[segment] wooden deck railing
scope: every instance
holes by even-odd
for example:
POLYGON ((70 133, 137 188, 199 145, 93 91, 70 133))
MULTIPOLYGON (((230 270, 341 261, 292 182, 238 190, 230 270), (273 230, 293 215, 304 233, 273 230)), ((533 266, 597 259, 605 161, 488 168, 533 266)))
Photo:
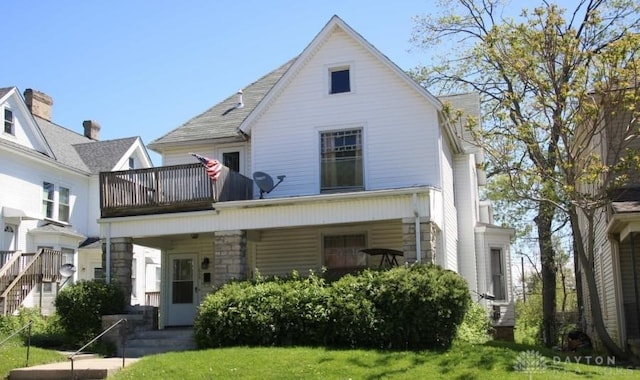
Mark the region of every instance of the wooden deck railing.
POLYGON ((0 251, 0 270, 12 257, 12 256, 16 254, 18 252, 16 251, 0 251))
POLYGON ((100 200, 102 217, 126 216, 212 209, 212 203, 228 201, 253 199, 253 184, 252 180, 224 167, 219 178, 214 182, 207 176, 205 168, 200 163, 192 164, 100 173, 100 200))
POLYGON ((152 306, 159 307, 160 301, 160 292, 158 291, 155 291, 151 292, 146 292, 145 295, 145 305, 148 306, 152 306))
POLYGON ((56 282, 60 279, 59 269, 62 264, 62 252, 44 248, 35 253, 18 253, 12 256, 10 260, 0 269, 0 315, 4 315, 11 314, 17 310, 27 296, 36 285, 44 281, 49 282, 56 282))

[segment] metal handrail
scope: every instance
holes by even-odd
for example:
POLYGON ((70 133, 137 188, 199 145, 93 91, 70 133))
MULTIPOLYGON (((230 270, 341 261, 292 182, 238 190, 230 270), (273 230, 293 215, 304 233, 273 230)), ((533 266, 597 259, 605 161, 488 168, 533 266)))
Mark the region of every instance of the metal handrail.
MULTIPOLYGON (((124 317, 114 323, 97 336, 83 346, 75 352, 69 355, 67 359, 71 361, 71 378, 74 379, 74 357, 83 351, 87 347, 93 343, 115 327, 116 326, 124 321, 125 327, 127 321, 124 317)), ((125 344, 126 340, 123 335, 122 344, 122 366, 124 369, 125 363, 125 344)))
POLYGON ((28 366, 30 351, 31 334, 33 321, 31 319, 30 321, 26 323, 26 324, 16 331, 10 335, 0 343, 0 347, 1 346, 26 328, 28 328, 28 339, 27 343, 26 362, 25 367, 29 367, 28 366))

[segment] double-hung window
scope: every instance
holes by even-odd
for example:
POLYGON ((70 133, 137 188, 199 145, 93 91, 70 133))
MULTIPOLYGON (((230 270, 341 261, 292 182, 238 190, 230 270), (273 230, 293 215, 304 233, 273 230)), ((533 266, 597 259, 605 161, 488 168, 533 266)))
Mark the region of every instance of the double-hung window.
POLYGON ((506 291, 505 274, 503 256, 502 250, 497 248, 491 248, 490 252, 491 268, 491 272, 492 288, 493 294, 496 300, 506 300, 506 291))
POLYGON ((69 222, 70 216, 70 189, 59 185, 56 192, 56 185, 47 181, 43 182, 42 195, 42 211, 45 218, 57 220, 63 222, 69 222))
POLYGON ((64 187, 59 187, 58 202, 58 220, 65 222, 69 222, 69 213, 70 209, 69 202, 70 197, 69 194, 69 189, 64 187))
POLYGON ((55 194, 55 186, 53 183, 45 182, 43 184, 42 202, 43 214, 45 218, 52 219, 54 218, 54 208, 55 202, 54 198, 55 194))
POLYGON ((5 108, 4 111, 4 132, 8 134, 14 135, 14 119, 12 110, 5 108))
POLYGON ((344 130, 321 132, 320 140, 321 164, 320 174, 321 178, 320 191, 325 192, 354 191, 363 189, 363 162, 362 129, 350 129, 344 130))

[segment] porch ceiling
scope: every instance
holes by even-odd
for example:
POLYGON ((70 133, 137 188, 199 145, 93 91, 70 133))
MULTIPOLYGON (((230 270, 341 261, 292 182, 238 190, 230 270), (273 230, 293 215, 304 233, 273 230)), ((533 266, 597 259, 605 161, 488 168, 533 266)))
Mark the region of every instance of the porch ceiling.
POLYGON ((628 213, 618 214, 614 214, 611 219, 608 226, 608 233, 619 234, 621 242, 628 238, 631 233, 640 233, 640 212, 630 212, 628 213))
POLYGON ((346 223, 420 217, 425 218, 432 218, 432 200, 437 190, 430 187, 417 187, 412 188, 294 197, 286 198, 258 199, 245 201, 223 202, 214 204, 215 210, 99 219, 102 237, 119 237, 148 238, 187 234, 205 233, 214 231, 243 230, 346 223))

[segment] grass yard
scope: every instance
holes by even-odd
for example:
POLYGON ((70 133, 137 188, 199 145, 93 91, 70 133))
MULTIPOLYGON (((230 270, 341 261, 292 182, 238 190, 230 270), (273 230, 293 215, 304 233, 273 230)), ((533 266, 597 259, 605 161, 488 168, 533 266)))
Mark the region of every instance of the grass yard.
POLYGON ((337 350, 301 347, 289 348, 257 348, 237 347, 163 354, 146 357, 117 373, 113 378, 117 380, 130 379, 262 379, 431 379, 597 379, 607 377, 613 379, 640 379, 640 370, 606 366, 607 358, 595 355, 589 359, 591 365, 574 363, 587 363, 586 357, 560 357, 558 352, 544 351, 542 356, 536 348, 513 344, 491 342, 484 345, 456 345, 446 352, 402 352, 367 350, 337 350), (516 372, 515 366, 523 370, 516 372))
MULTIPOLYGON (((17 368, 25 367, 27 348, 22 342, 22 341, 16 338, 9 341, 0 346, 0 379, 6 379, 12 369, 17 368)), ((66 356, 52 350, 47 350, 31 346, 29 353, 29 366, 67 360, 66 356)), ((1 342, 4 338, 0 336, 0 340, 1 342)))

